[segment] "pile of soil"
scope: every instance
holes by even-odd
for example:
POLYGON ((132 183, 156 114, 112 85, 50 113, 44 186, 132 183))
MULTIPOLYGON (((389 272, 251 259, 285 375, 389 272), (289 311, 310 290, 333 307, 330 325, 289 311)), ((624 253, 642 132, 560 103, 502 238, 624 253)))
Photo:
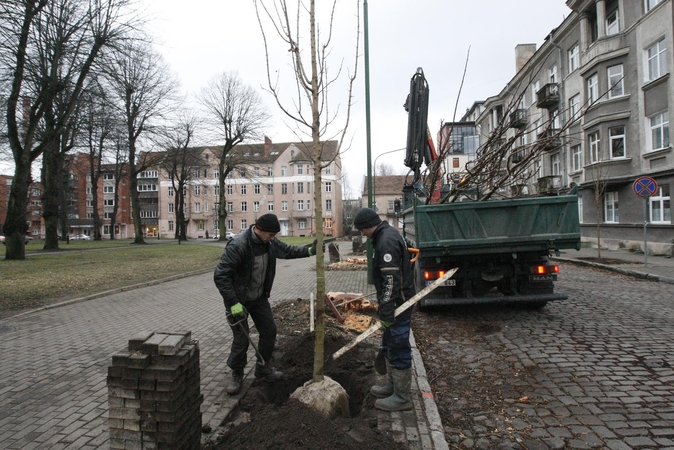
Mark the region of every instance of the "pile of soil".
POLYGON ((373 406, 374 400, 369 394, 370 387, 379 381, 373 365, 377 350, 378 338, 361 344, 336 360, 332 360, 328 357, 358 335, 344 328, 333 319, 326 318, 325 355, 324 374, 341 384, 349 396, 350 418, 326 419, 298 401, 288 399, 290 394, 312 378, 314 361, 314 333, 307 332, 309 309, 308 301, 298 299, 283 302, 274 308, 279 337, 273 365, 284 374, 283 380, 274 381, 255 380, 250 388, 240 400, 238 409, 228 417, 222 427, 224 431, 213 443, 204 447, 209 450, 240 449, 274 449, 279 450, 303 448, 308 450, 329 449, 371 449, 402 450, 406 447, 395 442, 392 437, 377 429, 376 413, 373 406))

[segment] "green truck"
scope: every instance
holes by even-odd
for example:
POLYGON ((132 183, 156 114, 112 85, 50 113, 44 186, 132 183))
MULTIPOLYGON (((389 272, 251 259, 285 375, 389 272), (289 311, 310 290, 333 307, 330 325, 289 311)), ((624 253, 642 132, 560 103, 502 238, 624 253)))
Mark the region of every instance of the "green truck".
POLYGON ((577 194, 573 191, 567 195, 435 204, 426 204, 409 191, 404 196, 405 202, 401 214, 404 226, 404 236, 410 246, 419 250, 419 257, 415 264, 415 281, 419 290, 452 268, 459 267, 458 272, 444 285, 419 302, 420 308, 436 305, 517 302, 533 307, 544 307, 548 301, 567 299, 566 295, 553 292, 559 266, 549 262, 549 255, 562 249, 580 249, 580 231, 577 194))

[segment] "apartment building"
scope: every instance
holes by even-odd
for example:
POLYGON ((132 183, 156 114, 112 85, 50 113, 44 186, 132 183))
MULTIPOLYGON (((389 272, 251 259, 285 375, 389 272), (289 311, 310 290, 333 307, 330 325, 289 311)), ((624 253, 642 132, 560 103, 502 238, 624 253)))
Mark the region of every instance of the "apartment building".
MULTIPOLYGON (((281 227, 280 236, 310 236, 316 233, 317 226, 322 226, 325 236, 343 236, 342 181, 342 169, 336 141, 324 141, 322 155, 325 167, 321 174, 321 187, 314 186, 314 166, 311 160, 309 143, 273 143, 267 137, 264 144, 237 145, 234 151, 235 169, 228 174, 225 185, 226 231, 239 233, 253 224, 258 216, 268 213, 277 214, 281 227), (322 189, 323 224, 317 224, 314 201, 315 188, 322 189)), ((185 189, 185 216, 188 238, 214 237, 220 234, 217 214, 219 206, 219 180, 218 157, 221 148, 213 146, 196 149, 201 152, 200 165, 192 168, 192 174, 185 189)), ((159 170, 158 232, 160 236, 169 238, 175 236, 176 222, 175 192, 173 184, 167 172, 159 170)))
POLYGON ((671 246, 674 235, 671 219, 670 190, 674 182, 674 156, 669 135, 669 103, 674 93, 670 76, 674 58, 672 5, 670 0, 567 0, 570 15, 551 32, 540 48, 527 44, 516 47, 517 73, 499 94, 484 100, 479 115, 463 119, 474 120, 481 141, 506 120, 511 130, 506 138, 524 129, 514 150, 545 138, 545 151, 533 164, 529 192, 535 192, 543 187, 564 190, 574 185, 578 187, 582 240, 596 242, 599 225, 602 246, 614 247, 643 248, 644 222, 648 222, 649 251, 661 252, 671 246), (653 196, 645 198, 637 195, 633 188, 635 180, 643 176, 652 177, 657 183, 657 190, 653 196))
MULTIPOLYGON (((390 175, 386 176, 372 176, 373 208, 382 220, 387 222, 402 233, 402 221, 395 215, 395 201, 402 199, 403 186, 405 185, 405 181, 411 182, 406 175, 390 175)), ((369 193, 367 179, 364 178, 361 202, 363 206, 367 205, 369 193)))

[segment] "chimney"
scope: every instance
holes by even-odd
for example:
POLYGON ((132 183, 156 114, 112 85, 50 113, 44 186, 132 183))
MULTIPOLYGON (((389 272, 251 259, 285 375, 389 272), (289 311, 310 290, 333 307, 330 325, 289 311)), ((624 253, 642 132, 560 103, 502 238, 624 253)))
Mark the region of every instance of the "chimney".
POLYGON ((515 49, 516 53, 516 73, 520 71, 526 64, 536 51, 536 44, 518 44, 515 49))
POLYGON ((269 157, 272 144, 272 142, 270 138, 266 136, 264 136, 264 155, 269 157))

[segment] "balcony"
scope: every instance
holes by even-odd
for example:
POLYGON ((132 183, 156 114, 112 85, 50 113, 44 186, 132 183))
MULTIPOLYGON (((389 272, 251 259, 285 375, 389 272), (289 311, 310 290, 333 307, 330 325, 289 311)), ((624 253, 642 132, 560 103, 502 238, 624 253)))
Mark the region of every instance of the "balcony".
POLYGON ((558 107, 560 101, 559 90, 559 85, 556 83, 548 83, 541 88, 537 93, 537 107, 542 108, 549 109, 558 107))
POLYGON ((526 150, 516 150, 518 151, 513 151, 511 154, 511 161, 514 165, 521 162, 525 159, 526 155, 526 150))
POLYGON ((548 128, 538 135, 538 140, 537 144, 544 151, 551 151, 559 149, 562 145, 561 135, 559 129, 552 128, 548 128))
POLYGON ((527 123, 526 110, 522 109, 518 109, 510 112, 509 118, 510 128, 515 128, 520 129, 526 127, 527 123))
POLYGON ((538 188, 538 192, 541 194, 556 194, 562 187, 562 181, 560 175, 543 176, 537 180, 538 188))

